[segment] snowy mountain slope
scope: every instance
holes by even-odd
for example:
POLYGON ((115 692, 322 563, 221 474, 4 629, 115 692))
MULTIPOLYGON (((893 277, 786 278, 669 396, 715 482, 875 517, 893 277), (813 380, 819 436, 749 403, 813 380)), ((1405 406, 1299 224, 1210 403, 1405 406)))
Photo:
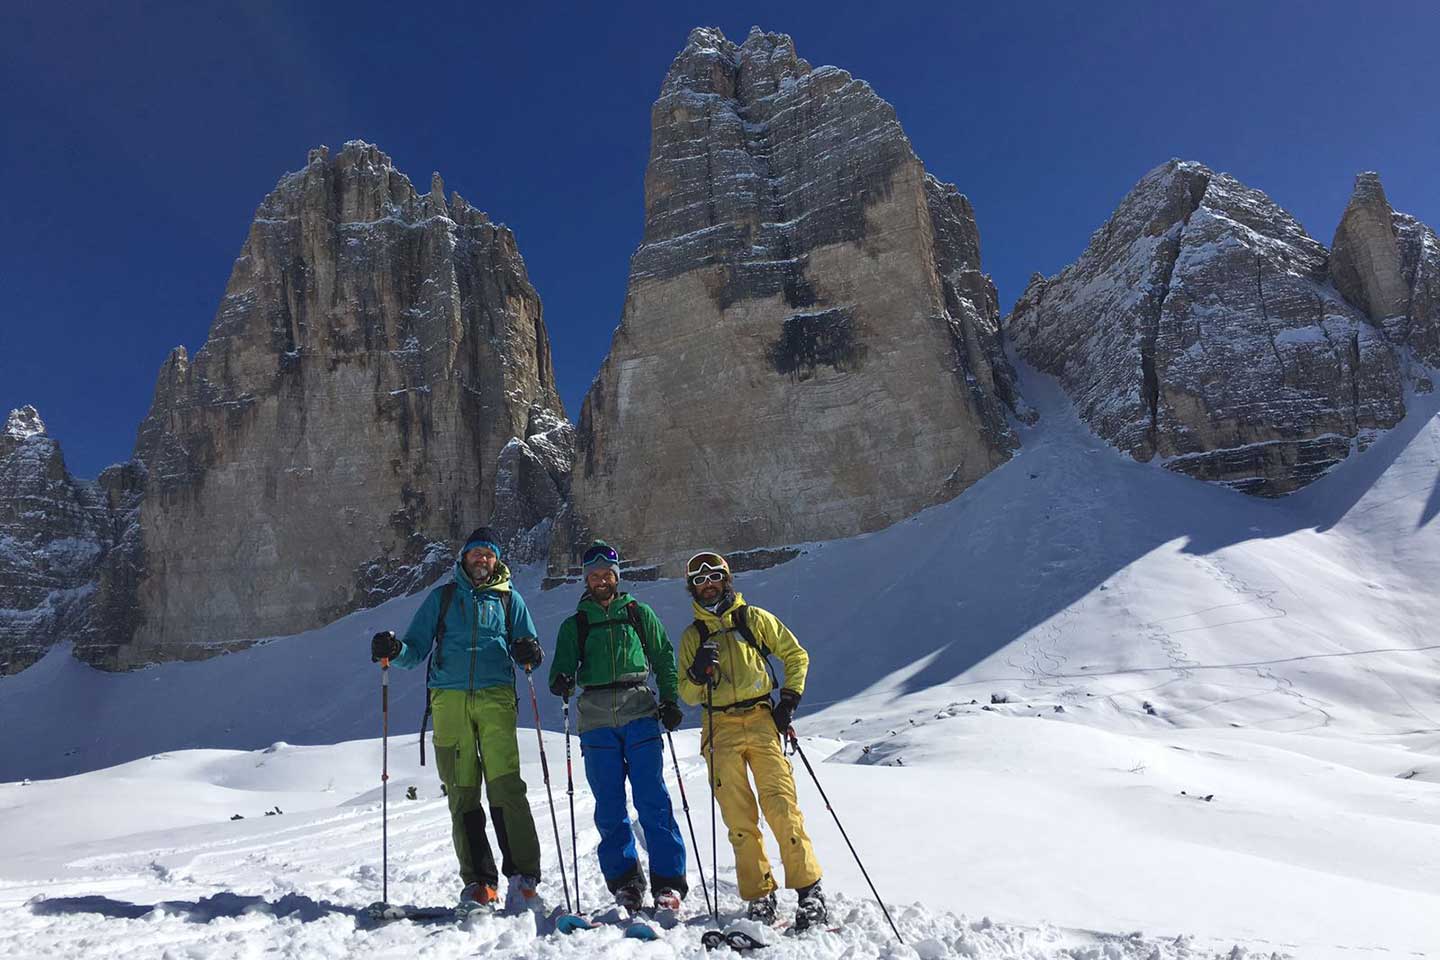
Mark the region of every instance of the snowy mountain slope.
MULTIPOLYGON (((1018 457, 952 502, 868 537, 809 546, 797 561, 737 578, 748 598, 778 612, 812 650, 812 676, 797 728, 837 742, 807 741, 819 775, 887 901, 925 904, 901 911, 902 930, 935 929, 934 956, 1207 956, 1230 950, 1310 956, 1440 955, 1440 605, 1431 586, 1440 572, 1437 399, 1413 396, 1408 421, 1309 489, 1281 501, 1258 501, 1120 458, 1083 430, 1049 381, 1034 377, 1024 388, 1044 413, 1018 457)), ((488 949, 500 955, 565 955, 566 945, 531 946, 511 919, 465 937, 358 931, 348 911, 378 897, 378 682, 364 647, 373 629, 404 626, 417 596, 236 655, 122 675, 101 675, 56 654, 0 684, 1 778, 54 776, 175 749, 366 741, 252 754, 178 753, 64 780, 0 786, 0 898, 18 955, 42 955, 123 924, 199 956, 221 956, 216 938, 304 955, 488 949), (200 925, 150 915, 147 906, 172 898, 215 920, 200 925), (225 891, 263 898, 270 912, 229 917, 244 904, 203 899, 225 891), (99 908, 127 916, 144 905, 148 920, 96 919, 75 897, 109 897, 99 908), (40 893, 56 899, 50 908, 17 909, 40 893)), ((392 769, 392 899, 449 900, 455 885, 434 772, 415 769, 421 677, 397 671, 392 695, 392 769), (425 800, 396 803, 411 777, 425 800)), ((832 887, 863 917, 851 942, 793 947, 792 956, 884 955, 884 924, 819 797, 797 764, 803 803, 832 887)), ((708 810, 692 730, 677 739, 708 870, 708 810)), ((688 619, 680 585, 668 581, 636 587, 676 634, 688 619)), ((575 592, 535 592, 531 604, 547 644, 575 592)), ((525 772, 541 819, 548 822, 537 765, 525 772)), ((547 728, 558 731, 558 709, 541 689, 547 728)), ((588 902, 604 888, 586 855, 588 902)), ((549 734, 552 773, 564 743, 549 734)), ((589 803, 580 791, 583 855, 589 803)))
MULTIPOLYGON (((955 500, 876 534, 808 547, 797 561, 737 578, 743 592, 779 613, 814 651, 805 713, 864 691, 915 692, 940 684, 987 690, 996 682, 1095 693, 1125 722, 1142 722, 1145 697, 1172 723, 1203 726, 1234 721, 1300 728, 1322 722, 1387 733, 1440 726, 1435 691, 1440 543, 1439 423, 1436 397, 1412 397, 1410 418, 1360 456, 1296 496, 1260 502, 1120 458, 1082 428, 1050 380, 1032 375, 1025 386, 1045 414, 1016 458, 955 500)), ((115 763, 156 751, 192 747, 256 748, 277 740, 318 743, 372 736, 378 727, 378 694, 366 646, 374 629, 403 628, 422 597, 415 594, 308 633, 202 663, 173 663, 132 674, 103 674, 78 665, 59 651, 18 676, 0 679, 0 724, 20 733, 0 759, 0 778, 53 776, 115 763)), ((574 587, 538 593, 538 570, 520 575, 547 646, 576 599, 574 587)), ((677 634, 689 619, 687 598, 676 582, 631 584, 677 634)), ((419 674, 396 674, 391 729, 416 730, 423 705, 419 674)), ((547 727, 559 729, 558 705, 540 689, 547 727)))

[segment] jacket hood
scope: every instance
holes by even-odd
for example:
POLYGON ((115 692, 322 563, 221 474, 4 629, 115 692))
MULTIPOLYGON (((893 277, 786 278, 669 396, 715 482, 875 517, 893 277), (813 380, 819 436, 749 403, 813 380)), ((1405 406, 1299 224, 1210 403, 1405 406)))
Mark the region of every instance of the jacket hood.
POLYGON ((733 599, 730 605, 718 614, 713 613, 700 604, 698 600, 692 599, 692 609, 696 618, 704 622, 708 625, 722 625, 724 619, 745 602, 742 595, 735 590, 732 594, 733 599))
POLYGON ((503 561, 497 561, 491 579, 485 584, 477 588, 465 571, 461 560, 457 558, 454 567, 454 579, 460 589, 472 592, 490 590, 501 592, 509 592, 511 588, 511 573, 503 561))

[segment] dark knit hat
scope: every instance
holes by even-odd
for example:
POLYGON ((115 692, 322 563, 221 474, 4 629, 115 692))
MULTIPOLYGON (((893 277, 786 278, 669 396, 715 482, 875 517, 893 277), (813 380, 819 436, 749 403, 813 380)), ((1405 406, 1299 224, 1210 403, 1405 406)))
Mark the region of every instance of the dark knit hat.
POLYGON ((471 550, 480 547, 487 547, 495 554, 497 559, 501 558, 502 552, 499 542, 500 538, 493 529, 487 526, 481 526, 471 532, 460 552, 461 559, 471 550))

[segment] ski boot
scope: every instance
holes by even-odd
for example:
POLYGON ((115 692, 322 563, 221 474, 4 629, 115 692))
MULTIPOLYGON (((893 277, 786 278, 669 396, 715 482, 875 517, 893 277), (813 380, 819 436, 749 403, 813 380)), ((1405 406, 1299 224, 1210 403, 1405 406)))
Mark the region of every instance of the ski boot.
POLYGON ((792 929, 797 932, 802 932, 814 926, 820 926, 828 922, 828 911, 820 881, 798 890, 799 900, 792 929))
POLYGON ((761 923, 770 924, 776 920, 776 895, 772 892, 759 898, 748 901, 746 915, 747 919, 761 923))
POLYGON ((492 885, 481 882, 475 882, 466 885, 462 891, 455 911, 457 918, 463 919, 471 914, 482 911, 490 911, 496 909, 500 900, 497 888, 492 885))
POLYGON ((633 880, 617 888, 614 892, 616 904, 622 910, 632 914, 636 913, 643 907, 646 886, 642 878, 641 880, 633 880))
POLYGON ((516 875, 509 878, 504 908, 506 912, 516 912, 522 910, 541 907, 538 895, 538 879, 527 875, 516 875))

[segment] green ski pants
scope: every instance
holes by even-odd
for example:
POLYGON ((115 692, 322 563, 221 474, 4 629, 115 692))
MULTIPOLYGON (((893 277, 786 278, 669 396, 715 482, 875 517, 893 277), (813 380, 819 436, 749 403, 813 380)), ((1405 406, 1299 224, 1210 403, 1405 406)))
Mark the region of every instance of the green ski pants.
POLYGON ((501 871, 508 877, 522 874, 540 880, 540 852, 536 830, 520 772, 517 733, 517 696, 513 687, 507 686, 468 690, 433 689, 429 691, 434 727, 433 743, 437 770, 447 791, 452 824, 452 836, 463 882, 499 886, 494 858, 485 833, 485 816, 481 795, 482 776, 502 860, 501 871))

